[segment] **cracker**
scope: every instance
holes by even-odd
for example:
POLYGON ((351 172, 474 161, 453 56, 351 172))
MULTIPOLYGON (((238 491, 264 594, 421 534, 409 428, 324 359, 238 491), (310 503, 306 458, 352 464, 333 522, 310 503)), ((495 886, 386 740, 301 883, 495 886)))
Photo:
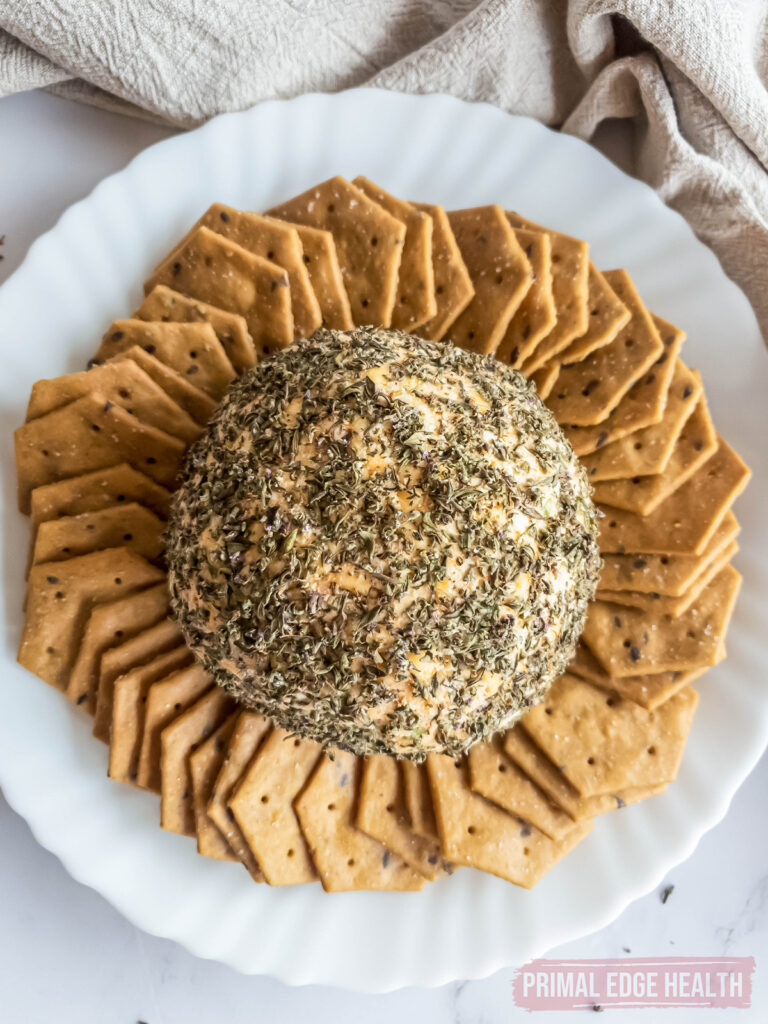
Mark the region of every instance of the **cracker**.
POLYGON ((531 374, 530 379, 534 384, 541 399, 544 400, 550 395, 559 375, 560 369, 559 365, 555 363, 542 367, 531 374))
POLYGON ((303 259, 307 269, 312 287, 319 302, 323 326, 330 329, 351 330, 354 326, 349 300, 344 284, 333 237, 330 231, 316 228, 301 224, 291 224, 298 232, 303 248, 303 259))
POLYGON ((729 510, 701 555, 605 554, 598 587, 613 591, 635 591, 648 594, 656 593, 676 597, 685 594, 698 577, 724 549, 734 542, 740 531, 740 526, 734 514, 729 510))
MULTIPOLYGON (((561 367, 556 386, 548 402, 558 422, 572 426, 591 426, 603 422, 618 405, 633 385, 643 377, 663 354, 664 346, 658 330, 625 270, 606 272, 606 280, 631 312, 631 319, 618 333, 613 340, 579 362, 561 367)), ((643 397, 643 410, 649 416, 642 425, 659 420, 663 413, 663 402, 667 393, 656 387, 656 402, 652 405, 643 397)), ((650 384, 658 383, 658 378, 650 384)))
POLYGON ((611 677, 618 677, 693 669, 716 664, 720 645, 725 635, 741 582, 739 572, 727 565, 707 587, 688 611, 676 619, 669 616, 597 601, 590 605, 582 637, 592 653, 611 677))
POLYGON ((189 757, 189 770, 193 794, 193 803, 198 854, 220 860, 236 861, 236 859, 226 841, 208 814, 207 807, 213 787, 226 755, 229 742, 237 720, 237 713, 233 712, 219 726, 189 757))
POLYGON ((321 747, 316 743, 293 736, 281 729, 275 727, 258 749, 256 755, 229 800, 229 807, 267 882, 272 885, 298 884, 317 880, 317 875, 293 808, 293 801, 307 782, 321 754, 321 747))
POLYGON ((115 466, 60 481, 34 489, 30 496, 30 514, 33 526, 61 516, 77 515, 124 503, 137 502, 150 509, 163 519, 167 519, 171 496, 170 492, 127 463, 122 463, 115 466))
POLYGON ((162 564, 165 546, 163 536, 165 522, 148 509, 134 501, 74 516, 66 516, 41 523, 37 530, 32 560, 33 564, 58 561, 111 547, 126 547, 153 562, 162 564))
POLYGON ((206 424, 215 410, 216 404, 210 396, 192 384, 190 380, 177 372, 140 346, 136 345, 111 357, 109 361, 114 363, 130 360, 136 363, 185 411, 199 424, 206 424))
POLYGON ((256 351, 244 317, 182 294, 164 285, 157 285, 144 299, 141 305, 132 315, 135 319, 151 321, 185 323, 206 322, 210 324, 235 370, 242 372, 257 362, 256 351))
POLYGON ((494 354, 503 339, 510 322, 532 284, 531 267, 502 210, 497 204, 449 212, 448 218, 475 291, 474 297, 452 325, 446 335, 453 343, 480 354, 494 354))
POLYGON ((293 803, 314 864, 324 889, 329 892, 372 890, 420 890, 425 882, 424 876, 410 868, 401 858, 357 828, 354 823, 354 807, 363 761, 348 752, 335 750, 332 757, 324 752, 307 786, 293 803))
POLYGON ((113 680, 107 730, 109 745, 109 777, 117 781, 133 784, 137 783, 139 758, 144 719, 145 698, 150 686, 161 679, 187 666, 191 660, 191 654, 185 646, 181 645, 157 654, 149 660, 128 669, 113 680))
POLYGON ((288 275, 284 269, 256 255, 205 227, 201 227, 156 270, 144 286, 145 294, 159 284, 164 284, 202 301, 244 317, 258 355, 265 355, 290 344, 295 336, 288 275))
POLYGON ((560 840, 553 840, 521 818, 507 812, 470 790, 466 764, 446 756, 432 754, 426 760, 441 841, 445 855, 453 862, 474 867, 530 889, 592 830, 592 821, 577 822, 560 840))
POLYGON ((119 363, 110 363, 85 371, 51 379, 37 381, 33 386, 26 414, 27 421, 46 414, 94 391, 133 414, 141 421, 182 439, 189 444, 198 438, 202 432, 201 427, 179 406, 134 362, 127 360, 119 363))
POLYGON ((654 711, 648 711, 635 703, 610 694, 575 676, 566 673, 555 682, 543 702, 525 715, 524 728, 541 750, 558 766, 581 796, 586 797, 613 793, 629 787, 658 785, 674 781, 677 773, 699 696, 692 687, 686 687, 654 711))
POLYGON ((235 701, 220 687, 212 687, 164 728, 160 736, 160 771, 161 827, 167 830, 192 837, 196 836, 196 822, 189 759, 200 744, 220 726, 235 710, 235 701))
POLYGON ((608 508, 600 526, 599 546, 602 552, 614 553, 637 552, 668 554, 701 554, 710 542, 734 501, 744 489, 751 475, 749 468, 731 447, 720 437, 718 451, 684 484, 650 514, 643 517, 625 510, 608 508))
POLYGON ((565 431, 576 452, 580 456, 591 481, 631 477, 637 475, 649 475, 662 472, 667 464, 683 427, 703 392, 700 375, 686 367, 680 360, 676 358, 668 391, 664 414, 658 423, 632 432, 613 442, 608 442, 609 431, 605 429, 595 434, 595 428, 580 428, 565 431))
POLYGON ((428 778, 425 765, 416 763, 408 760, 402 760, 400 765, 403 782, 404 801, 412 830, 418 835, 428 839, 437 839, 438 835, 428 778))
POLYGON ((588 304, 589 318, 587 330, 555 358, 558 364, 568 364, 583 360, 597 350, 613 341, 620 330, 628 324, 631 316, 630 311, 611 287, 604 275, 590 261, 588 272, 588 304))
POLYGON ((220 203, 214 203, 203 215, 175 248, 169 259, 178 251, 182 251, 189 240, 200 227, 205 227, 235 243, 247 251, 284 269, 288 276, 295 337, 307 337, 321 326, 321 310, 304 263, 302 246, 297 230, 283 221, 257 213, 240 211, 220 203))
POLYGON ((434 880, 446 871, 439 840, 423 838, 411 828, 405 803, 402 777, 397 760, 387 755, 381 754, 365 758, 362 771, 357 811, 355 822, 357 827, 401 858, 408 865, 429 880, 434 880))
POLYGON ((468 757, 470 788, 510 813, 527 821, 552 839, 560 839, 574 827, 574 820, 548 797, 504 752, 500 735, 488 741, 477 744, 470 749, 468 757))
POLYGON ((404 224, 366 196, 361 190, 340 176, 336 176, 267 212, 281 219, 327 230, 332 233, 354 324, 373 324, 390 327, 395 303, 398 275, 406 230, 404 224))
POLYGON ((228 805, 229 799, 271 727, 268 720, 253 712, 240 712, 225 758, 213 788, 208 806, 208 815, 222 834, 230 848, 255 881, 264 881, 264 876, 237 824, 234 815, 228 805))
POLYGON ((95 393, 86 395, 64 407, 22 425, 14 434, 20 511, 28 513, 30 509, 30 494, 33 489, 68 478, 127 462, 165 487, 173 488, 186 448, 182 441, 143 423, 127 412, 95 393))
POLYGON ((212 327, 207 323, 150 322, 134 319, 115 320, 103 337, 102 343, 93 360, 97 364, 105 362, 117 353, 126 351, 137 345, 170 367, 182 376, 193 380, 194 385, 215 400, 219 400, 235 376, 235 371, 212 327))
POLYGON ((357 176, 352 183, 386 211, 406 225, 394 308, 392 312, 391 327, 411 332, 416 330, 436 316, 437 310, 432 252, 433 220, 428 214, 417 209, 413 204, 395 197, 363 176, 357 176))
POLYGON ((626 788, 616 793, 583 798, 560 769, 540 750, 524 729, 518 726, 505 733, 502 741, 505 753, 515 763, 558 805, 576 821, 583 821, 661 793, 666 789, 666 784, 648 787, 643 786, 626 788))
MULTIPOLYGON (((663 418, 670 389, 677 366, 679 353, 685 338, 685 333, 652 314, 651 319, 664 349, 650 368, 629 389, 606 417, 594 425, 588 426, 566 423, 563 429, 578 455, 587 454, 643 429, 659 424, 663 418)), ((631 321, 623 335, 625 345, 640 332, 642 341, 642 321, 636 330, 631 321)), ((690 379, 691 371, 687 371, 689 379, 682 387, 692 386, 690 379)), ((627 298, 627 291, 621 293, 627 298)), ((626 272, 613 272, 622 275, 626 272)))
POLYGON ((166 677, 153 683, 148 689, 144 706, 144 718, 136 781, 139 787, 159 793, 161 780, 160 764, 161 748, 161 733, 173 720, 190 707, 212 686, 212 681, 200 664, 194 663, 170 674, 166 677))
POLYGON ((513 229, 517 240, 523 250, 531 268, 532 283, 510 322, 504 336, 495 353, 496 358, 517 368, 521 366, 543 338, 550 333, 556 322, 556 312, 552 286, 551 241, 549 234, 521 229, 513 229))
POLYGON ((413 203, 417 209, 429 215, 433 222, 432 245, 432 258, 435 289, 436 315, 419 328, 419 335, 430 340, 440 340, 474 297, 474 287, 458 246, 446 212, 442 206, 423 203, 413 203))
POLYGON ((556 315, 556 321, 552 329, 538 344, 521 368, 528 376, 570 345, 574 339, 583 335, 589 326, 588 288, 589 247, 586 242, 540 226, 514 213, 508 211, 506 215, 513 228, 542 232, 548 235, 551 244, 552 284, 556 315))
POLYGON ((170 609, 170 603, 167 584, 163 582, 137 593, 129 594, 114 601, 96 605, 90 612, 71 672, 66 690, 67 697, 90 713, 95 712, 101 658, 107 650, 144 631, 166 617, 170 609))
POLYGON ((40 678, 61 690, 66 688, 88 615, 94 604, 113 600, 123 595, 160 582, 165 576, 158 568, 130 550, 117 548, 89 554, 49 565, 41 564, 32 568, 27 584, 26 614, 18 655, 19 663, 40 678))

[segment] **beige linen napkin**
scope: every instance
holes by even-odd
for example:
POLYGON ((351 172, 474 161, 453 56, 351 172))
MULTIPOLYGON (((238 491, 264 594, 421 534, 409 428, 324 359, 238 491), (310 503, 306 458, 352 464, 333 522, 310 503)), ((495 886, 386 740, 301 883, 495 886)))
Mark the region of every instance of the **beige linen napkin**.
POLYGON ((187 127, 223 111, 243 109, 263 99, 369 84, 412 93, 448 92, 466 99, 489 101, 511 112, 529 115, 593 142, 624 167, 650 184, 718 255, 726 272, 746 291, 768 338, 768 0, 284 0, 13 0, 0 4, 0 95, 38 87, 82 101, 187 127))

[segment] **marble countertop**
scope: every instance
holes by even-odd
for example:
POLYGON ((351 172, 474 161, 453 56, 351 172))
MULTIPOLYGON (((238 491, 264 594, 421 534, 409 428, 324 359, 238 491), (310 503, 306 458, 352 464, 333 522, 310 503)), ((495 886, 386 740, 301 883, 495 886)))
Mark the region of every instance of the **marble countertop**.
MULTIPOLYGON (((270 979, 245 977, 215 963, 197 959, 173 943, 146 935, 131 925, 99 895, 71 879, 56 859, 41 847, 0 795, 0 1024, 199 1024, 312 1021, 316 1024, 343 1021, 461 1024, 532 1019, 512 1004, 512 967, 480 982, 459 982, 434 990, 407 989, 385 996, 358 995, 321 987, 292 989, 270 979)), ((768 757, 764 757, 735 798, 724 820, 704 838, 692 856, 668 875, 663 886, 675 886, 665 904, 660 889, 635 902, 608 928, 550 952, 550 956, 580 958, 681 955, 755 956, 757 962, 751 1010, 666 1010, 663 1019, 671 1024, 703 1021, 768 1021, 768 821, 765 795, 768 790, 768 757)), ((87 194, 100 179, 123 166, 136 152, 170 134, 167 130, 42 94, 28 94, 0 100, 0 237, 0 283, 18 266, 32 241, 53 225, 66 206, 87 194)), ((576 1020, 576 1013, 548 1012, 545 1021, 576 1020)), ((610 1010, 610 1020, 628 1019, 636 1010, 610 1010)))

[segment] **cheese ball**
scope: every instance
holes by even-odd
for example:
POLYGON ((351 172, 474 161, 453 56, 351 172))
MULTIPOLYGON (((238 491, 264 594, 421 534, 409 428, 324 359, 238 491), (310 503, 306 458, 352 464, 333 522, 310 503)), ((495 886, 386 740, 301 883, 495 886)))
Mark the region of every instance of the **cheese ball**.
POLYGON ((392 330, 363 328, 348 332, 322 330, 265 360, 233 384, 202 438, 190 449, 167 531, 172 605, 187 642, 212 677, 242 704, 303 737, 362 755, 380 752, 421 761, 429 753, 461 754, 476 742, 511 725, 544 695, 571 658, 596 586, 599 564, 596 515, 585 473, 554 419, 522 375, 496 360, 392 330))

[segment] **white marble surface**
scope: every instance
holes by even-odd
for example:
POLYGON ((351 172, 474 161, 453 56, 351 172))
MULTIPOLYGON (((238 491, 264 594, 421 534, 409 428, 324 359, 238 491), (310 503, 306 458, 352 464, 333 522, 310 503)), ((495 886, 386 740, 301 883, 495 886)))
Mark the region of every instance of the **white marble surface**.
MULTIPOLYGON (((530 1019, 512 1005, 510 968, 484 981, 455 984, 434 990, 410 989, 384 996, 361 996, 321 987, 291 989, 269 979, 243 977, 215 963, 198 960, 171 942, 147 936, 134 928, 97 894, 73 881, 54 857, 38 846, 23 820, 13 813, 0 795, 0 1024, 193 1024, 316 1021, 352 1020, 474 1024, 530 1019)), ((757 961, 751 1011, 666 1010, 663 1020, 676 1024, 705 1020, 768 1021, 768 823, 765 794, 768 790, 768 758, 764 758, 737 795, 724 821, 704 838, 690 859, 671 872, 665 883, 675 887, 665 906, 656 891, 630 906, 618 920, 600 932, 552 951, 551 955, 585 958, 631 955, 752 955, 757 961)), ((0 249, 0 283, 17 267, 32 240, 53 225, 67 205, 85 195, 102 177, 122 167, 137 151, 169 134, 162 129, 39 94, 0 100, 0 235, 6 238, 0 249)), ((545 1021, 573 1020, 577 1015, 547 1013, 545 1021)), ((610 1011, 611 1019, 624 1020, 637 1011, 610 1011)), ((14 341, 1 335, 0 346, 14 341)))

